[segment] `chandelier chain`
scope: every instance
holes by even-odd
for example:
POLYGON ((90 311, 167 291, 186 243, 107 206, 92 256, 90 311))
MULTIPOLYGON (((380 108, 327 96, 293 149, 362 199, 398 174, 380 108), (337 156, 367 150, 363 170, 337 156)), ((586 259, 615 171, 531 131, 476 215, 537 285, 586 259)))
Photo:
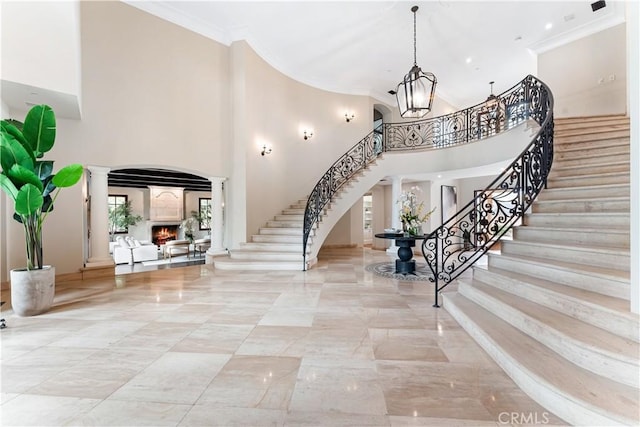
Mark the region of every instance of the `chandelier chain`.
POLYGON ((413 33, 414 49, 414 65, 417 65, 416 45, 416 13, 417 7, 415 7, 415 10, 412 9, 414 16, 414 29, 413 33))

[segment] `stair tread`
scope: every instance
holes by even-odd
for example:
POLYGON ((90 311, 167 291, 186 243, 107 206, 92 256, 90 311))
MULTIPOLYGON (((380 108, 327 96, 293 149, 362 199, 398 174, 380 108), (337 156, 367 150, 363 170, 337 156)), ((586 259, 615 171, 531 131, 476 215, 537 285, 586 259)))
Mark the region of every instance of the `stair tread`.
POLYGON ((536 199, 534 203, 557 203, 580 202, 587 202, 610 201, 626 201, 630 199, 630 196, 608 196, 604 197, 596 197, 582 198, 560 199, 542 199, 544 200, 536 199))
POLYGON ((601 232, 611 234, 619 234, 624 235, 629 233, 628 229, 616 228, 607 228, 599 227, 601 228, 583 227, 549 226, 526 225, 526 230, 535 230, 555 232, 582 232, 580 233, 589 232, 597 233, 601 232))
POLYGON ((552 309, 543 306, 497 288, 473 278, 472 283, 474 287, 532 318, 559 332, 565 336, 585 344, 594 350, 604 355, 638 365, 639 344, 625 339, 614 334, 552 309))
POLYGON ((448 301, 466 313, 494 343, 500 346, 501 351, 531 375, 536 377, 538 383, 546 383, 573 401, 583 402, 598 413, 617 414, 621 422, 635 424, 638 420, 638 409, 639 402, 637 389, 595 374, 560 357, 545 346, 462 295, 447 293, 445 303, 445 308, 448 301))
MULTIPOLYGON (((555 268, 583 273, 587 273, 592 276, 601 277, 604 279, 611 279, 629 283, 630 277, 629 272, 624 270, 611 269, 595 266, 583 264, 565 262, 528 256, 523 256, 512 254, 505 254, 503 253, 498 256, 509 259, 535 264, 549 265, 555 268)), ((494 256, 489 253, 489 257, 494 256)))
POLYGON ((629 189, 631 184, 625 183, 614 183, 613 184, 609 184, 589 185, 568 187, 548 188, 543 189, 541 194, 550 193, 558 193, 576 191, 600 190, 605 189, 629 189))
POLYGON ((629 318, 638 321, 638 317, 629 312, 629 301, 619 298, 594 292, 587 290, 561 284, 529 275, 496 267, 491 267, 485 271, 499 275, 540 288, 578 300, 583 303, 595 306, 602 307, 608 311, 612 311, 629 318))
POLYGON ((628 165, 631 163, 628 161, 609 161, 611 162, 595 163, 590 164, 570 165, 558 165, 555 161, 552 168, 552 172, 559 170, 563 171, 572 170, 587 169, 591 169, 599 167, 608 167, 620 165, 628 165))
POLYGON ((569 245, 554 242, 526 241, 509 240, 509 244, 522 245, 531 245, 541 247, 553 248, 571 250, 582 252, 597 252, 602 254, 615 255, 629 255, 630 251, 629 248, 625 248, 617 246, 612 246, 593 244, 588 245, 582 244, 578 246, 569 244, 569 245))

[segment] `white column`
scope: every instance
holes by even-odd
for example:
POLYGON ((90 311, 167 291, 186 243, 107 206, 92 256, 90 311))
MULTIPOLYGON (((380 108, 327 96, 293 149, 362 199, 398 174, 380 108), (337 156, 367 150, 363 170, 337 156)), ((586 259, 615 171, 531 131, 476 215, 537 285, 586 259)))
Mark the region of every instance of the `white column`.
MULTIPOLYGON (((400 199, 402 192, 402 177, 398 176, 393 176, 392 179, 391 222, 391 227, 397 230, 402 228, 400 217, 400 211, 398 202, 400 199)), ((398 248, 395 245, 394 241, 390 241, 392 242, 390 246, 387 250, 388 253, 397 253, 398 248)))
POLYGON ((108 211, 108 173, 111 168, 96 166, 87 166, 90 176, 89 187, 90 205, 89 246, 89 257, 85 264, 86 267, 94 267, 113 266, 114 262, 109 252, 108 211))
POLYGON ((215 177, 210 177, 212 190, 211 191, 211 246, 207 251, 207 255, 215 255, 226 254, 227 252, 224 246, 224 232, 225 226, 223 222, 223 213, 224 209, 223 202, 223 183, 227 178, 215 177))

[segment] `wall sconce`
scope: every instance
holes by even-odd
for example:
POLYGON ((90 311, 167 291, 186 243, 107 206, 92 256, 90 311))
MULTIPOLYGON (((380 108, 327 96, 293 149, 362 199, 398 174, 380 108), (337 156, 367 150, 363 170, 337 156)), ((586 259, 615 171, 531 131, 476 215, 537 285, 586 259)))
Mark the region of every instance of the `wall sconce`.
POLYGON ((272 150, 272 149, 270 146, 268 149, 266 145, 263 145, 261 153, 262 156, 265 156, 267 154, 271 154, 272 150))
POLYGON ((349 114, 350 113, 345 113, 345 119, 347 123, 348 123, 355 118, 355 115, 353 113, 349 114))
POLYGON ((303 139, 306 140, 310 139, 313 135, 313 132, 312 132, 305 130, 303 134, 303 139))

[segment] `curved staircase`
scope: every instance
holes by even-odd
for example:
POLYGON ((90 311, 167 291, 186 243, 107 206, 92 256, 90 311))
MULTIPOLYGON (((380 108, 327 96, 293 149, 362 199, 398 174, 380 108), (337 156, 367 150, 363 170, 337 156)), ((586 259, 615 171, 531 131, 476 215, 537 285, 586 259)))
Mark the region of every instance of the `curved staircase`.
POLYGON ((513 240, 502 240, 500 254, 489 253, 487 267, 473 267, 472 279, 459 280, 457 292, 443 293, 444 306, 513 379, 528 394, 546 408, 570 423, 578 425, 640 425, 639 403, 640 353, 639 316, 630 312, 629 203, 630 176, 629 153, 629 121, 627 117, 606 116, 555 120, 554 162, 548 181, 548 188, 542 191, 524 218, 523 225, 514 228, 513 240))
MULTIPOLYGON (((229 257, 218 257, 213 260, 216 269, 227 270, 300 270, 303 262, 303 257, 301 251, 301 246, 304 212, 306 203, 306 199, 293 204, 271 220, 267 222, 265 226, 260 228, 258 234, 251 237, 251 241, 241 243, 239 249, 229 250, 229 257)), ((311 242, 313 238, 313 232, 310 238, 311 242)))

